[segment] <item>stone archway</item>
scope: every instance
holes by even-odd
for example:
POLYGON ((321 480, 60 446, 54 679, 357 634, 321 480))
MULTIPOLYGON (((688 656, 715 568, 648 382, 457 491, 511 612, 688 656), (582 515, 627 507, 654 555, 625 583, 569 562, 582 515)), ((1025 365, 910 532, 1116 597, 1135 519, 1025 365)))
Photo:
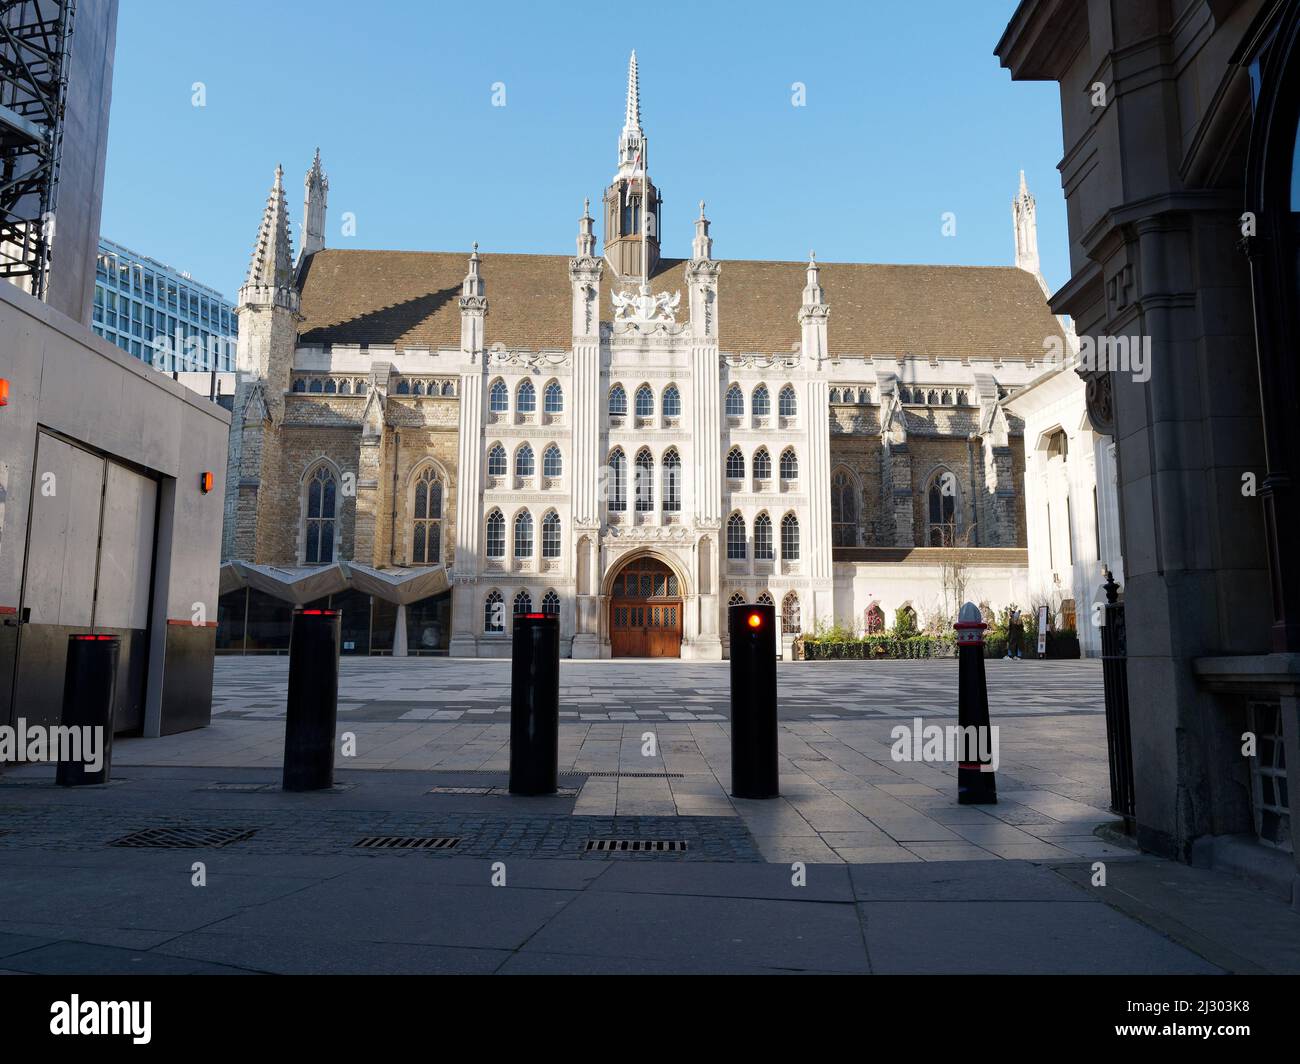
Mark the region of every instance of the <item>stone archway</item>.
POLYGON ((612 657, 680 657, 684 620, 685 589, 676 571, 661 559, 649 554, 640 554, 626 561, 615 571, 608 588, 608 629, 612 657))

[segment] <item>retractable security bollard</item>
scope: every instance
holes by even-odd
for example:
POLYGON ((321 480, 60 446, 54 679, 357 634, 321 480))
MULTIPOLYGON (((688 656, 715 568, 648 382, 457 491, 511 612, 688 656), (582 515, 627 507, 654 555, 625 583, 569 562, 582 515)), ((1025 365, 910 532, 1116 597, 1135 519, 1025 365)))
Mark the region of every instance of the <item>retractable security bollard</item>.
POLYGON ((335 743, 341 625, 341 612, 337 610, 294 609, 292 619, 282 788, 288 792, 327 789, 332 786, 335 743))
POLYGON ((518 795, 546 795, 556 793, 558 762, 559 618, 541 613, 515 614, 513 625, 511 696, 509 792, 518 795))
POLYGON ((102 784, 109 781, 115 696, 121 638, 112 635, 72 634, 68 641, 61 719, 61 727, 76 730, 77 740, 81 746, 79 760, 59 759, 56 770, 56 783, 63 786, 102 784))
POLYGON ((728 610, 730 645, 732 792, 737 798, 764 799, 779 797, 776 650, 776 618, 774 606, 769 604, 731 605, 728 610))
POLYGON ((984 632, 987 627, 977 606, 968 602, 962 606, 956 625, 959 660, 959 728, 965 745, 958 755, 958 804, 997 804, 995 773, 986 758, 992 747, 984 658, 985 654, 984 632))

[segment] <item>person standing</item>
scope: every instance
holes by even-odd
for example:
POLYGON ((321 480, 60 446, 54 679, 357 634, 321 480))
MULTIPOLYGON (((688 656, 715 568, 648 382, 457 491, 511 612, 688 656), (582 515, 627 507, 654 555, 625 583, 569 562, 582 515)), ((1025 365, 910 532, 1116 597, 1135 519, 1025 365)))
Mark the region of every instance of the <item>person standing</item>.
POLYGON ((1021 612, 1017 606, 1013 605, 1009 610, 1007 660, 1016 659, 1024 659, 1022 650, 1024 631, 1021 612))

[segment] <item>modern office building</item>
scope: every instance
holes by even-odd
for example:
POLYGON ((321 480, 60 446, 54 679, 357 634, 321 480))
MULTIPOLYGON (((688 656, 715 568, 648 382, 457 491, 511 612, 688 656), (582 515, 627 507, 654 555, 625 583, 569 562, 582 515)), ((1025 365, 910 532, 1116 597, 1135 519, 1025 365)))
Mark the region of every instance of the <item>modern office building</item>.
POLYGON ((220 372, 233 370, 238 323, 233 305, 214 289, 169 266, 100 237, 98 249, 92 327, 96 333, 135 357, 165 372, 220 372))

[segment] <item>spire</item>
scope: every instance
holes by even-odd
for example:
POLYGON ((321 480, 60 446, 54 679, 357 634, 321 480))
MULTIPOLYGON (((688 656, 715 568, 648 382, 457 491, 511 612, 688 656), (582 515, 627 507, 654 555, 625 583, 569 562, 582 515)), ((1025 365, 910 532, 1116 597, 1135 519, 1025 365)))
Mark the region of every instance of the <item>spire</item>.
POLYGON ((484 282, 479 273, 480 257, 478 252, 479 244, 474 242, 469 260, 469 271, 463 281, 462 288, 462 299, 482 298, 485 294, 484 282))
POLYGON ((1015 246, 1015 266, 1036 276, 1041 276, 1041 271, 1037 239, 1036 204, 1027 187, 1024 171, 1020 170, 1019 191, 1013 202, 1013 215, 1015 246))
POLYGON ((713 241, 709 234, 710 223, 705 214, 705 203, 702 199, 699 204, 699 215, 695 223, 695 235, 692 245, 692 258, 696 261, 707 260, 711 259, 713 241))
POLYGON ((810 250, 807 268, 807 282, 803 295, 803 303, 805 307, 821 305, 825 304, 824 291, 819 280, 819 266, 815 258, 815 251, 810 250))
POLYGON ((245 283, 249 286, 284 287, 290 283, 293 262, 287 206, 283 185, 283 168, 277 164, 274 182, 267 201, 245 283))
POLYGON ((328 178, 322 168, 320 151, 318 147, 315 152, 313 163, 305 175, 304 184, 303 239, 299 257, 299 261, 324 247, 324 235, 327 197, 329 186, 328 178))
POLYGON ((635 50, 633 49, 629 63, 625 119, 619 140, 619 177, 628 177, 640 172, 640 164, 636 159, 642 146, 643 136, 641 121, 639 90, 639 75, 635 50))
POLYGON ((589 197, 584 200, 583 215, 580 220, 580 230, 577 240, 577 254, 579 258, 589 258, 595 256, 596 240, 593 229, 594 221, 590 213, 590 201, 589 197))

